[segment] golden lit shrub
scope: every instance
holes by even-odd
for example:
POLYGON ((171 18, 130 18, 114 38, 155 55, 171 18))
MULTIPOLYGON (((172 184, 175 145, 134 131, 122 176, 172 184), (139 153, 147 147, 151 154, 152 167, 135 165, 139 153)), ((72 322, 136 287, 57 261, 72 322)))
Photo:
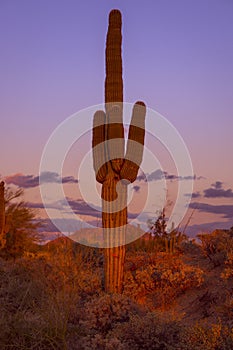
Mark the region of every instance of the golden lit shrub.
POLYGON ((233 277, 233 251, 232 253, 231 251, 227 253, 227 260, 225 262, 226 267, 225 267, 224 271, 221 275, 222 278, 224 279, 228 279, 232 277, 233 277))
POLYGON ((166 254, 162 254, 153 260, 153 263, 145 265, 138 269, 131 271, 126 271, 125 276, 124 294, 129 296, 140 303, 145 303, 148 296, 156 295, 156 300, 155 302, 156 306, 161 306, 166 303, 171 303, 174 299, 177 296, 191 288, 200 286, 203 281, 203 271, 199 268, 184 264, 180 258, 166 254))

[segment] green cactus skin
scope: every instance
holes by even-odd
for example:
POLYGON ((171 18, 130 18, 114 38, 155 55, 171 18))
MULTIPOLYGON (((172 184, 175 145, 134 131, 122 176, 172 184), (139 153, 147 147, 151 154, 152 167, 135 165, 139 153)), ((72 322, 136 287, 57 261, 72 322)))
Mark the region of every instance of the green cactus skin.
POLYGON ((4 248, 5 244, 5 205, 4 188, 4 184, 3 180, 0 184, 0 248, 4 248))
POLYGON ((93 164, 97 181, 102 184, 102 223, 103 227, 105 244, 108 248, 105 248, 105 291, 112 293, 122 293, 123 287, 124 266, 125 256, 125 245, 127 218, 127 184, 135 180, 142 160, 143 152, 145 129, 145 122, 146 108, 144 102, 138 102, 134 105, 128 138, 126 155, 124 149, 123 102, 122 56, 121 51, 122 38, 121 31, 122 22, 120 10, 112 10, 109 15, 109 23, 106 44, 105 110, 96 112, 93 121, 93 136, 92 140, 93 154, 93 164), (136 126, 132 124, 136 122, 136 126))

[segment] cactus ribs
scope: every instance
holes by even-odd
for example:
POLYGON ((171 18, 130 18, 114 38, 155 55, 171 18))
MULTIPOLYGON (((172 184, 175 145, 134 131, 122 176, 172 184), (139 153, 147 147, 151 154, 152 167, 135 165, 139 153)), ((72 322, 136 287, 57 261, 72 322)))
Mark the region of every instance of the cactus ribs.
POLYGON ((119 10, 111 10, 109 17, 109 23, 106 44, 105 111, 97 111, 94 116, 93 123, 93 136, 92 140, 93 156, 93 163, 97 181, 102 184, 102 222, 104 234, 105 246, 105 291, 113 293, 121 293, 123 288, 124 261, 125 259, 125 242, 127 222, 127 184, 135 181, 142 160, 143 152, 145 129, 145 122, 146 108, 143 102, 136 102, 133 108, 131 123, 129 130, 126 153, 124 149, 125 147, 123 117, 123 90, 122 67, 122 59, 121 46, 122 42, 121 27, 122 25, 121 14, 119 10))

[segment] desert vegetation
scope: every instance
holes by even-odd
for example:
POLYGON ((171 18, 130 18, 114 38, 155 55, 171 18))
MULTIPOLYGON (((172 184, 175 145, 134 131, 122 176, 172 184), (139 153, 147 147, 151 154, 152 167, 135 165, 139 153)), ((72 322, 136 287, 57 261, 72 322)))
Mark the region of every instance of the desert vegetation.
POLYGON ((67 238, 60 238, 55 241, 38 247, 37 251, 14 259, 6 254, 0 261, 1 287, 0 292, 1 304, 1 328, 0 343, 2 349, 91 349, 128 349, 132 348, 141 349, 232 349, 232 302, 230 293, 232 286, 231 276, 225 276, 226 268, 225 264, 214 268, 202 252, 202 247, 193 243, 185 243, 184 251, 174 255, 163 253, 148 253, 144 248, 134 253, 131 246, 126 254, 124 289, 122 294, 108 294, 103 289, 103 260, 101 251, 84 247, 74 243, 67 238))
MULTIPOLYGON (((24 222, 18 221, 10 229, 16 235, 22 231, 25 223, 25 235, 28 243, 21 249, 21 245, 16 245, 14 255, 9 244, 0 250, 0 326, 0 349, 150 349, 208 349, 212 350, 233 349, 233 339, 232 318, 233 314, 232 291, 233 286, 232 271, 233 238, 232 229, 223 231, 219 230, 209 234, 203 234, 199 236, 200 241, 176 240, 175 250, 167 251, 168 244, 164 240, 170 240, 169 234, 161 237, 160 231, 161 215, 156 225, 158 233, 153 225, 153 232, 126 246, 126 257, 124 265, 123 293, 109 293, 104 290, 104 249, 90 248, 74 242, 66 237, 60 237, 55 240, 42 245, 35 242, 34 225, 34 218, 31 213, 24 222)), ((14 207, 27 209, 26 204, 18 196, 19 207, 14 201, 14 207)), ((17 210, 12 212, 12 219, 18 215, 17 210)), ((5 208, 11 208, 10 201, 5 208)))

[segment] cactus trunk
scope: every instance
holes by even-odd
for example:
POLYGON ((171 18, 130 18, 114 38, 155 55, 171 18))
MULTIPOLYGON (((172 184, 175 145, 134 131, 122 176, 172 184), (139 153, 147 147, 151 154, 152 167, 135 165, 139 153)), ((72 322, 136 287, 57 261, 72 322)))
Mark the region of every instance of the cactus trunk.
POLYGON ((134 107, 128 139, 126 155, 124 149, 123 104, 123 89, 121 45, 122 41, 121 30, 121 13, 117 10, 111 10, 109 17, 109 22, 106 45, 106 53, 105 104, 105 112, 101 111, 97 111, 94 116, 93 125, 93 137, 92 141, 93 153, 93 163, 97 181, 102 184, 102 222, 104 234, 105 246, 105 291, 112 293, 121 293, 123 289, 123 283, 127 218, 127 184, 135 180, 141 163, 143 150, 144 138, 145 105, 141 102, 137 102, 134 107))
POLYGON ((107 119, 106 130, 106 139, 109 140, 115 139, 115 143, 112 147, 106 144, 109 159, 108 168, 108 175, 102 187, 102 220, 104 231, 104 237, 107 247, 105 250, 105 290, 108 292, 121 293, 123 286, 123 278, 125 254, 125 229, 127 222, 127 187, 120 184, 121 190, 117 191, 117 184, 120 179, 118 175, 123 163, 124 153, 124 133, 122 113, 123 91, 122 66, 121 43, 122 43, 121 26, 121 15, 119 11, 115 10, 110 12, 109 20, 109 24, 106 43, 106 49, 105 53, 106 63, 105 94, 105 107, 107 119), (114 118, 115 123, 110 123, 110 118, 114 118), (116 104, 118 108, 113 109, 116 104), (117 203, 113 201, 118 199, 117 203))
POLYGON ((112 200, 115 196, 118 179, 110 177, 107 181, 105 181, 102 187, 102 196, 103 202, 102 219, 104 231, 104 239, 108 248, 105 248, 105 263, 104 267, 105 285, 105 290, 109 292, 122 293, 124 267, 125 253, 125 239, 127 219, 127 186, 123 184, 119 184, 120 188, 118 190, 118 202, 116 203, 112 200), (122 210, 118 210, 118 207, 123 208, 122 210))

